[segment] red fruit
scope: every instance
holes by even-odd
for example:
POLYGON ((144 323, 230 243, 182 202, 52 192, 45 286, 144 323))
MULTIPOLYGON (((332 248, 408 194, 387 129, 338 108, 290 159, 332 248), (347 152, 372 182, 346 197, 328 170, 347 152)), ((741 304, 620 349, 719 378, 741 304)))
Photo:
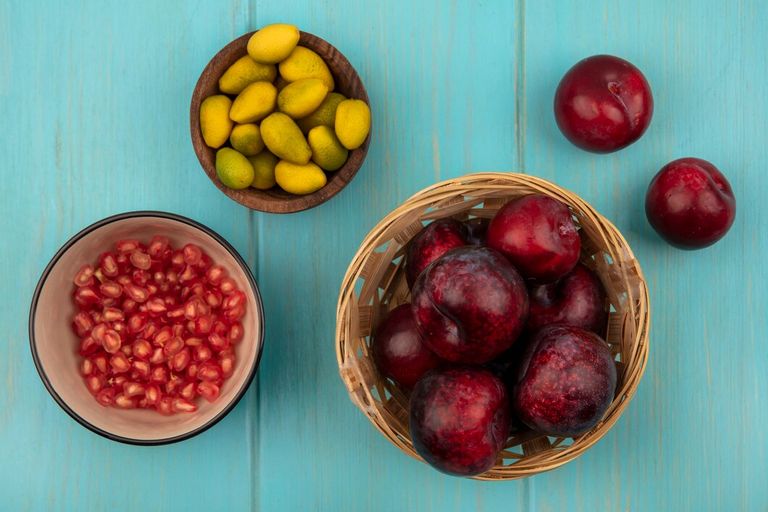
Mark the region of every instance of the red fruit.
POLYGON ((528 313, 529 303, 524 282, 513 266, 501 254, 484 247, 469 246, 452 250, 427 268, 417 279, 412 292, 412 309, 419 332, 425 345, 438 356, 449 361, 480 364, 495 358, 511 347, 522 330, 528 313))
POLYGON ((203 381, 197 384, 196 390, 199 395, 209 402, 214 402, 218 397, 220 393, 220 389, 219 386, 212 382, 203 381))
POLYGON ((147 315, 144 313, 134 313, 128 318, 127 325, 128 331, 132 334, 138 334, 146 327, 147 323, 147 315))
POLYGON ((119 394, 114 398, 114 403, 118 408, 127 409, 131 409, 136 408, 137 404, 137 400, 129 397, 124 394, 119 394))
POLYGON ((131 366, 129 361, 127 357, 122 352, 118 351, 110 358, 110 363, 112 370, 116 373, 123 373, 129 371, 131 366))
POLYGON ((570 211, 565 204, 547 196, 535 194, 512 200, 500 209, 489 225, 487 236, 487 246, 504 254, 524 277, 541 282, 553 282, 572 270, 578 261, 580 253, 581 241, 570 211))
POLYGON ((104 375, 92 375, 85 378, 86 385, 88 389, 92 394, 96 394, 101 390, 105 383, 104 375))
POLYGON ((610 55, 596 55, 580 61, 567 72, 558 86, 554 101, 555 118, 562 133, 574 144, 583 149, 599 153, 612 152, 632 144, 644 133, 650 123, 653 111, 653 99, 649 85, 640 70, 625 60, 610 55))
POLYGON ((478 217, 464 221, 463 225, 465 229, 467 242, 471 245, 482 246, 486 244, 486 237, 487 231, 490 221, 490 219, 478 217))
POLYGON ((193 403, 183 398, 174 398, 172 402, 172 410, 175 412, 185 412, 189 413, 197 411, 197 406, 193 403))
POLYGON ((116 392, 114 388, 106 388, 99 391, 96 395, 96 399, 99 404, 103 406, 110 406, 114 404, 115 396, 116 392))
POLYGON ((106 355, 102 353, 102 354, 97 355, 92 358, 94 364, 98 371, 102 373, 107 373, 107 359, 106 355))
POLYGON ((100 348, 100 344, 91 336, 87 336, 81 340, 79 351, 80 355, 86 356, 95 352, 100 348))
POLYGON ((167 318, 171 319, 175 319, 179 318, 184 317, 185 311, 184 307, 180 307, 171 310, 166 313, 167 318))
POLYGON ((163 353, 163 351, 162 347, 156 347, 153 351, 153 352, 150 358, 150 363, 153 364, 158 364, 163 363, 166 359, 163 353))
POLYGON ((187 265, 184 269, 179 275, 179 283, 188 283, 196 278, 197 278, 197 274, 195 270, 191 265, 187 265))
POLYGON ((186 339, 185 340, 185 345, 191 347, 195 347, 200 346, 203 342, 204 341, 200 338, 196 337, 190 337, 186 339))
POLYGON ((121 253, 129 253, 139 248, 140 246, 140 241, 133 239, 125 239, 119 240, 116 244, 116 250, 121 253))
POLYGON ((227 277, 228 273, 224 268, 218 265, 213 265, 207 270, 206 274, 206 278, 209 283, 215 286, 219 286, 224 278, 227 277))
POLYGON ((220 291, 225 295, 229 295, 237 290, 237 286, 235 280, 230 277, 225 277, 221 279, 219 287, 220 291))
POLYGON ((242 340, 244 333, 243 325, 239 322, 234 322, 230 327, 228 338, 230 342, 234 344, 242 340))
POLYGON ((374 360, 380 372, 406 388, 412 388, 423 375, 440 364, 440 359, 424 345, 419 334, 410 304, 403 304, 392 310, 386 318, 379 325, 372 340, 372 349, 374 360))
POLYGON ((161 236, 155 235, 151 240, 148 246, 147 251, 150 256, 154 259, 166 259, 170 257, 170 253, 168 251, 170 243, 168 238, 161 236))
POLYGON ((169 358, 175 355, 184 348, 185 344, 183 339, 177 336, 175 336, 166 342, 163 346, 163 354, 168 358, 169 358))
POLYGON ((139 378, 143 380, 147 379, 149 376, 151 366, 147 361, 141 360, 133 360, 132 366, 134 374, 134 378, 139 378))
POLYGON ((149 270, 152 264, 150 255, 139 250, 134 250, 130 255, 130 261, 132 265, 138 269, 145 270, 149 270))
POLYGON ((95 367, 94 363, 89 359, 87 358, 82 360, 80 371, 81 371, 81 375, 86 376, 90 375, 93 371, 95 367))
POLYGON ((122 344, 122 339, 119 333, 112 329, 107 329, 103 335, 102 344, 104 349, 107 353, 114 354, 118 352, 122 344))
POLYGON ((78 312, 73 319, 73 328, 78 337, 83 337, 88 335, 91 331, 93 329, 94 323, 90 316, 84 312, 78 312))
POLYGON ((192 244, 186 244, 182 249, 183 257, 185 262, 189 265, 196 265, 200 263, 203 253, 199 246, 192 244))
POLYGON ((75 285, 78 287, 87 286, 94 284, 94 278, 93 280, 94 271, 93 267, 89 264, 84 264, 79 270, 76 274, 73 280, 75 285))
POLYGON ((112 307, 105 307, 102 313, 102 317, 105 322, 114 322, 119 321, 124 319, 124 315, 122 310, 112 307))
POLYGON ((196 379, 197 377, 198 368, 198 364, 194 362, 191 362, 187 367, 187 375, 189 379, 196 379))
POLYGON ((208 342, 211 348, 216 351, 222 351, 229 348, 230 344, 229 340, 222 335, 214 332, 208 335, 208 342))
POLYGON ((226 310, 230 310, 245 304, 246 302, 246 298, 244 293, 240 291, 236 291, 231 294, 227 296, 224 300, 222 304, 222 308, 226 310))
POLYGON ((124 299, 121 306, 123 310, 126 314, 129 314, 135 311, 136 311, 137 307, 138 307, 138 303, 131 299, 128 298, 124 299))
POLYGON ((128 283, 124 285, 123 290, 126 294, 130 298, 138 303, 143 303, 147 301, 149 297, 149 293, 146 289, 136 285, 132 283, 128 283))
POLYGON ((145 394, 146 404, 149 406, 153 406, 157 404, 160 400, 162 395, 159 386, 152 384, 146 386, 145 390, 145 394))
POLYGON ((194 321, 192 332, 197 335, 206 335, 211 332, 214 324, 214 317, 209 314, 203 314, 196 318, 194 321))
POLYGON ((233 373, 236 359, 234 353, 230 350, 226 350, 221 352, 219 360, 220 366, 222 370, 222 374, 223 378, 229 378, 233 373))
POLYGON ((147 288, 150 293, 151 294, 157 291, 157 288, 153 285, 149 283, 151 276, 148 271, 142 270, 137 269, 131 272, 131 281, 138 286, 147 288), (154 288, 154 291, 151 289, 154 288))
POLYGON ((195 361, 202 362, 208 361, 212 357, 213 353, 211 349, 206 344, 202 344, 195 347, 194 352, 194 357, 195 361))
POLYGON ((177 250, 173 252, 170 260, 172 265, 175 269, 179 270, 183 269, 185 265, 184 256, 182 251, 177 250))
POLYGON ((184 399, 192 401, 196 395, 196 384, 193 382, 189 382, 180 388, 179 395, 184 399))
POLYGON ((165 367, 161 366, 157 366, 151 369, 150 376, 150 380, 154 382, 163 383, 167 382, 168 376, 167 371, 165 367))
POLYGON ((245 304, 239 304, 230 309, 224 310, 223 315, 224 319, 228 322, 231 323, 235 322, 239 320, 244 316, 245 312, 245 304))
POLYGON ((173 336, 173 328, 169 326, 164 326, 154 335, 153 341, 156 346, 164 346, 173 336))
POLYGON ((735 220, 736 204, 734 194, 726 177, 711 163, 697 158, 682 158, 669 163, 663 167, 650 183, 646 196, 645 208, 647 217, 651 225, 667 242, 681 249, 699 249, 713 244, 725 236, 735 220))
POLYGON ((117 263, 115 256, 111 253, 107 252, 100 255, 99 260, 99 268, 105 276, 109 277, 113 277, 117 276, 119 271, 117 263))
POLYGON ((190 350, 188 348, 184 348, 174 355, 170 361, 170 366, 173 371, 178 372, 182 372, 187 366, 191 358, 190 354, 190 350))
POLYGON ((606 296, 605 291, 598 277, 584 265, 578 264, 572 271, 556 283, 545 284, 531 287, 529 291, 530 303, 530 310, 526 328, 531 332, 551 324, 562 324, 578 327, 598 333, 605 333, 607 312, 605 306, 606 296))
POLYGON ((184 306, 184 313, 185 317, 189 320, 196 320, 199 316, 208 314, 209 308, 200 298, 195 296, 187 301, 184 306))
POLYGON ((206 362, 199 365, 197 374, 197 378, 200 380, 215 382, 221 379, 223 375, 223 371, 221 367, 215 363, 211 362, 206 362))
POLYGON ((491 372, 483 369, 458 367, 431 371, 418 382, 411 396, 409 411, 411 436, 415 450, 430 464, 439 470, 448 474, 463 476, 477 475, 486 471, 493 466, 508 437, 511 417, 508 396, 503 382, 491 372))
POLYGON ((143 396, 145 392, 145 388, 142 384, 134 382, 126 382, 123 386, 123 392, 124 396, 130 397, 134 397, 143 396))
POLYGON ((205 302, 213 309, 220 307, 223 301, 222 294, 218 292, 213 290, 208 290, 210 291, 205 292, 204 297, 205 302))
POLYGON ((409 243, 406 255, 406 275, 408 284, 412 286, 419 274, 434 261, 450 250, 467 245, 464 228, 461 223, 453 219, 441 219, 433 222, 421 230, 409 243))
POLYGON ((173 406, 173 398, 165 396, 159 399, 156 406, 156 410, 161 414, 166 415, 170 415, 174 413, 173 406))
POLYGON ((95 290, 92 286, 77 287, 74 294, 74 299, 77 305, 84 309, 89 309, 96 305, 100 304, 101 300, 95 290))
POLYGON ((147 340, 143 339, 137 339, 132 345, 132 352, 133 356, 139 359, 144 360, 148 360, 152 354, 153 350, 151 344, 147 340))
POLYGON ((99 290, 103 296, 111 298, 118 298, 122 293, 122 287, 113 281, 105 281, 100 285, 99 290))

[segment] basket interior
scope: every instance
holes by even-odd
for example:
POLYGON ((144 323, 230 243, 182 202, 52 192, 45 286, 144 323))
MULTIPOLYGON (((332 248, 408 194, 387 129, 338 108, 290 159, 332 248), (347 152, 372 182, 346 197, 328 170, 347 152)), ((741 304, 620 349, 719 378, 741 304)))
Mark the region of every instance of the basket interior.
POLYGON ((449 194, 439 190, 421 199, 417 195, 402 207, 404 211, 393 213, 379 225, 382 229, 367 239, 352 266, 359 262, 359 272, 350 284, 350 299, 340 313, 342 345, 340 351, 341 372, 354 401, 389 439, 410 455, 418 458, 412 447, 408 430, 408 395, 395 384, 379 374, 370 355, 371 333, 392 308, 411 301, 404 270, 404 253, 409 240, 432 220, 450 217, 460 221, 476 217, 491 218, 500 207, 514 197, 543 192, 569 205, 582 237, 581 262, 596 272, 606 289, 608 318, 606 332, 601 333, 611 347, 617 366, 617 386, 615 398, 602 421, 589 432, 577 438, 547 437, 529 430, 523 430, 510 437, 494 468, 480 477, 492 479, 520 477, 559 465, 571 459, 596 441, 614 423, 637 384, 645 364, 647 325, 647 294, 639 267, 625 241, 614 227, 577 197, 563 190, 521 186, 496 186, 449 194))

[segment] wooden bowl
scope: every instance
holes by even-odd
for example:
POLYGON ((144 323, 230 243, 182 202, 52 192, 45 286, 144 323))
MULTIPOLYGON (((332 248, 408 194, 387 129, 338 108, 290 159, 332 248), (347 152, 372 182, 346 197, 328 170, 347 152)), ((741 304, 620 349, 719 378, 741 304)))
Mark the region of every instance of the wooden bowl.
MULTIPOLYGON (((328 182, 323 188, 311 194, 300 196, 287 193, 276 186, 266 191, 251 188, 236 190, 224 186, 217 177, 215 166, 215 149, 208 147, 203 141, 199 118, 200 105, 205 98, 215 94, 219 94, 218 81, 221 75, 238 59, 247 54, 247 43, 254 31, 234 40, 217 53, 204 69, 193 92, 190 109, 190 127, 193 146, 196 154, 204 170, 212 182, 224 193, 237 202, 251 209, 273 213, 291 213, 305 210, 323 203, 337 194, 353 179, 365 160, 370 142, 370 133, 363 144, 357 149, 350 151, 346 163, 337 171, 327 172, 328 182)), ((298 44, 312 50, 322 57, 328 66, 334 78, 336 91, 351 99, 360 99, 369 105, 369 99, 365 88, 358 74, 343 54, 325 40, 306 32, 301 32, 298 44)))
POLYGON ((614 226, 578 196, 547 181, 528 175, 505 173, 483 173, 470 175, 436 184, 418 193, 385 217, 364 239, 344 278, 337 308, 336 347, 340 374, 354 403, 386 438, 409 456, 422 460, 413 447, 408 426, 408 393, 380 375, 371 357, 370 337, 381 319, 393 308, 411 300, 403 265, 406 245, 422 228, 424 223, 441 218, 454 218, 461 221, 474 217, 491 218, 505 203, 514 198, 536 193, 548 195, 564 203, 570 208, 580 230, 582 241, 581 262, 595 271, 606 288, 608 319, 606 339, 615 357, 618 378, 615 397, 603 418, 593 429, 576 438, 548 437, 529 430, 519 431, 510 436, 494 467, 475 478, 486 480, 507 480, 525 477, 553 469, 574 459, 594 444, 613 426, 627 406, 643 374, 648 357, 650 316, 648 290, 640 267, 626 241, 614 226))
POLYGON ((54 256, 43 272, 33 296, 29 320, 30 344, 34 363, 45 386, 53 398, 71 417, 90 430, 111 440, 138 445, 158 445, 180 441, 201 433, 215 424, 233 409, 248 388, 257 370, 263 347, 264 323, 262 303, 258 287, 246 263, 229 243, 211 229, 188 218, 163 212, 141 211, 125 213, 104 219, 84 229, 72 237, 54 256), (154 235, 165 235, 177 247, 189 242, 199 245, 214 261, 227 269, 247 298, 247 309, 242 321, 245 336, 235 347, 236 362, 234 372, 222 385, 220 397, 211 403, 198 399, 198 410, 193 413, 182 413, 166 416, 149 409, 124 410, 112 407, 102 407, 88 391, 79 371, 78 339, 71 327, 75 306, 72 301, 73 277, 82 264, 93 262, 100 253, 114 246, 115 241, 125 238, 134 238, 147 242, 154 235))

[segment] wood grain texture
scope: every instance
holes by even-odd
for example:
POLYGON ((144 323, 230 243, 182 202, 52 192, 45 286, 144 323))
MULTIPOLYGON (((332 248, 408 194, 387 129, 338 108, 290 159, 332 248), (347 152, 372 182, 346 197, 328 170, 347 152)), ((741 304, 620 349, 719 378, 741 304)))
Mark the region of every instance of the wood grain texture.
POLYGON ((768 130, 768 73, 766 63, 768 5, 760 0, 592 1, 577 2, 480 0, 475 2, 326 0, 213 2, 30 2, 0 1, 0 152, 4 157, 0 212, 4 242, 0 247, 0 380, 0 494, 4 510, 328 510, 417 511, 768 510, 768 441, 763 428, 768 422, 768 269, 768 224, 765 134, 768 130), (444 476, 405 456, 383 439, 349 401, 336 369, 333 344, 335 302, 343 274, 362 238, 379 219, 418 189, 470 171, 515 169, 542 176, 576 192, 617 225, 635 250, 650 284, 653 315, 650 362, 634 400, 614 428, 580 459, 553 472, 522 481, 500 483, 467 481, 444 476), (258 381, 230 416, 200 437, 170 447, 146 448, 119 445, 93 435, 68 418, 47 395, 34 370, 28 348, 25 318, 34 284, 51 255, 74 231, 109 214, 141 208, 165 209, 203 221, 231 241, 257 273, 265 303, 267 336, 258 381), (266 23, 290 22, 333 43, 357 69, 369 93, 374 125, 369 156, 354 181, 332 200, 310 211, 287 216, 252 213, 221 195, 201 171, 189 140, 188 111, 191 92, 204 65, 227 42, 266 23), (618 153, 599 156, 579 151, 559 134, 550 109, 558 79, 579 58, 602 52, 620 54, 644 71, 653 89, 657 109, 647 134, 637 143, 618 153), (714 162, 730 177, 738 202, 737 220, 727 238, 700 252, 682 252, 663 244, 646 225, 641 200, 651 176, 669 159, 696 155, 714 162))

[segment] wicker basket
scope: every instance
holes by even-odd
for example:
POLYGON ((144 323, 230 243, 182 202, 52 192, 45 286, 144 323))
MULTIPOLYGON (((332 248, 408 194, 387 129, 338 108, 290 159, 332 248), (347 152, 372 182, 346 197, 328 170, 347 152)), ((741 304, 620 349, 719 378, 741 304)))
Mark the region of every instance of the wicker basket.
POLYGON ((545 180, 527 175, 503 173, 478 173, 439 183, 416 194, 388 215, 366 236, 348 269, 342 285, 337 310, 336 348, 340 373, 353 401, 386 438, 411 457, 422 460, 414 450, 408 428, 408 396, 389 380, 380 376, 370 356, 370 335, 389 310, 410 300, 403 264, 405 246, 427 221, 449 217, 463 220, 473 217, 491 217, 509 199, 534 193, 544 193, 569 205, 581 229, 582 239, 582 263, 595 270, 606 288, 610 309, 606 340, 615 354, 618 376, 616 395, 603 420, 589 432, 575 439, 548 437, 528 431, 510 437, 495 466, 476 478, 487 480, 507 480, 525 477, 556 468, 576 458, 601 438, 617 420, 633 395, 644 371, 648 355, 649 307, 647 287, 638 263, 626 241, 613 225, 579 197, 545 180))

